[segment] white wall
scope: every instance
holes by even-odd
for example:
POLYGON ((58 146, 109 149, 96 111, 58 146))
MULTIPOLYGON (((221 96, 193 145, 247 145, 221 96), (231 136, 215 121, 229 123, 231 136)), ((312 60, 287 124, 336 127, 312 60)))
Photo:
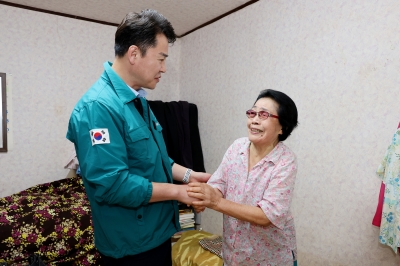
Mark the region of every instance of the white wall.
MULTIPOLYGON (((373 0, 346 1, 342 0, 320 1, 313 0, 293 1, 266 1, 262 0, 191 34, 182 38, 181 56, 180 91, 181 97, 199 105, 200 132, 207 171, 212 172, 216 170, 225 151, 235 138, 246 136, 246 118, 243 112, 252 106, 260 90, 270 88, 283 91, 293 98, 298 107, 300 125, 286 142, 298 156, 299 167, 293 203, 298 243, 299 265, 400 265, 400 257, 378 242, 379 230, 371 225, 377 202, 380 183, 375 172, 395 131, 400 120, 400 99, 399 95, 400 73, 400 4, 394 0, 377 1, 373 0)), ((202 227, 207 231, 222 234, 222 215, 207 210, 202 216, 202 227)))
MULTIPOLYGON (((0 72, 10 73, 13 77, 12 92, 12 149, 7 153, 0 153, 0 197, 7 196, 37 184, 65 178, 68 172, 64 167, 73 149, 73 145, 65 138, 69 117, 75 104, 87 89, 99 78, 103 71, 103 63, 114 59, 114 36, 116 27, 108 26, 6 6, 0 4, 0 72)), ((157 98, 165 101, 173 99, 177 100, 179 95, 179 41, 170 48, 167 66, 168 75, 163 76, 160 84, 156 89, 160 91, 157 98)), ((155 98, 151 92, 148 99, 155 98)))

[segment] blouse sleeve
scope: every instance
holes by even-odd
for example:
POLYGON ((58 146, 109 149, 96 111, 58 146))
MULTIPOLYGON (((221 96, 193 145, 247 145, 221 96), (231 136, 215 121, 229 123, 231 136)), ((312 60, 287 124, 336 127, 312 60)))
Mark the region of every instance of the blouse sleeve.
POLYGON ((292 152, 281 158, 276 164, 270 181, 263 195, 262 200, 258 202, 258 206, 263 210, 269 220, 278 228, 283 229, 290 214, 290 207, 293 195, 296 174, 297 172, 297 161, 295 156, 292 152))
POLYGON ((229 161, 231 161, 231 156, 233 148, 232 149, 233 145, 231 145, 225 153, 221 163, 218 168, 212 175, 207 183, 208 184, 212 187, 217 189, 222 193, 224 198, 225 198, 226 193, 227 175, 227 168, 229 164, 229 161))

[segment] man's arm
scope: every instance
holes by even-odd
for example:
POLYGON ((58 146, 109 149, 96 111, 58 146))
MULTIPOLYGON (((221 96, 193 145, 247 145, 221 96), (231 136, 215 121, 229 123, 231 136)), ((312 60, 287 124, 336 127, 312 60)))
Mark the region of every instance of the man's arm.
MULTIPOLYGON (((193 182, 197 182, 204 183, 208 181, 211 175, 211 174, 208 173, 198 172, 191 170, 188 182, 190 183, 193 182)), ((172 172, 173 178, 174 180, 182 182, 183 179, 188 168, 182 166, 176 163, 174 163, 172 167, 172 172)))
MULTIPOLYGON (((152 195, 149 202, 156 202, 170 200, 176 200, 185 204, 191 205, 193 201, 199 200, 194 198, 189 197, 187 192, 188 186, 183 184, 158 183, 154 182, 152 184, 152 195)), ((188 169, 176 163, 174 163, 172 167, 172 174, 174 180, 182 182, 185 174, 188 169)), ((207 182, 211 174, 206 173, 191 171, 189 179, 189 182, 207 182)))
POLYGON ((170 200, 176 200, 185 204, 186 204, 190 205, 192 202, 197 200, 197 199, 189 197, 187 192, 188 186, 186 185, 181 185, 166 183, 157 183, 153 182, 152 185, 153 186, 152 195, 149 202, 156 202, 170 200))

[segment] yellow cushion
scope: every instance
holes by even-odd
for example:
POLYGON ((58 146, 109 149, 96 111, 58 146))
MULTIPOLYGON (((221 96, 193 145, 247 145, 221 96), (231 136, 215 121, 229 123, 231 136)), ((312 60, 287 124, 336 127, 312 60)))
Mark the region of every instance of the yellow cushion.
POLYGON ((200 246, 199 241, 204 238, 212 236, 213 234, 207 232, 195 230, 192 230, 183 232, 181 237, 172 247, 172 261, 173 266, 210 266, 208 265, 223 266, 223 260, 216 255, 205 249, 200 246))

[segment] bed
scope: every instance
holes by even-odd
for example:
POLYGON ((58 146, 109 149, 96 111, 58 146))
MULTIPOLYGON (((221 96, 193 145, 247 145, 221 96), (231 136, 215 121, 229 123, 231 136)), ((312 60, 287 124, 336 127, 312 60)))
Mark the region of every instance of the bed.
MULTIPOLYGON (((101 265, 101 257, 94 245, 94 235, 90 205, 85 190, 82 179, 79 175, 79 163, 73 150, 64 169, 71 169, 65 179, 37 185, 12 195, 0 199, 0 264, 5 263, 9 265, 29 265, 29 257, 34 254, 38 254, 46 265, 101 265)), ((223 263, 220 255, 211 248, 207 248, 207 244, 202 247, 198 242, 213 235, 203 231, 193 231, 184 232, 178 242, 173 246, 172 253, 173 266, 206 266, 210 265, 221 266, 223 263)))
POLYGON ((34 186, 15 194, 0 199, 0 263, 5 261, 9 265, 28 265, 28 257, 36 252, 46 264, 69 265, 100 265, 100 256, 94 245, 94 238, 90 207, 81 177, 72 174, 63 179, 34 186))

